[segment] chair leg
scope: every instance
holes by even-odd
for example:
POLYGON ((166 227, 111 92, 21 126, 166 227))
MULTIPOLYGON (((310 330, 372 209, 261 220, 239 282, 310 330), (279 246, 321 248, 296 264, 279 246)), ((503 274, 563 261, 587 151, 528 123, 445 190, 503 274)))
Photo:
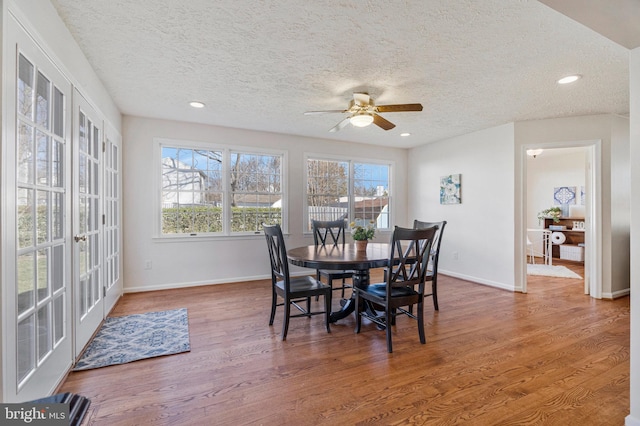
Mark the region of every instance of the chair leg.
POLYGON ((291 301, 285 298, 284 311, 283 329, 282 334, 282 340, 285 341, 288 330, 290 315, 291 301))
POLYGON ((426 343, 424 326, 424 298, 421 298, 419 302, 417 307, 418 311, 417 315, 418 325, 419 336, 421 344, 425 344, 426 343))
POLYGON ((345 282, 346 284, 345 278, 342 278, 342 282, 341 297, 342 298, 344 299, 345 295, 345 282))
POLYGON ((438 311, 439 309, 437 294, 437 280, 435 276, 434 277, 432 283, 432 295, 434 307, 434 310, 438 311))
POLYGON ((330 288, 326 295, 324 296, 325 300, 325 323, 327 332, 329 333, 331 332, 330 327, 330 319, 332 300, 332 291, 330 288))
POLYGON ((355 333, 360 333, 361 326, 360 303, 361 300, 359 296, 359 292, 354 288, 353 290, 355 293, 355 308, 356 324, 355 333))
POLYGON ((272 326, 274 321, 276 309, 277 301, 277 295, 273 289, 272 292, 272 303, 271 312, 270 316, 269 325, 272 326))
POLYGON ((386 333, 386 338, 388 350, 388 353, 392 353, 392 349, 391 324, 392 318, 391 311, 388 307, 385 309, 386 333))

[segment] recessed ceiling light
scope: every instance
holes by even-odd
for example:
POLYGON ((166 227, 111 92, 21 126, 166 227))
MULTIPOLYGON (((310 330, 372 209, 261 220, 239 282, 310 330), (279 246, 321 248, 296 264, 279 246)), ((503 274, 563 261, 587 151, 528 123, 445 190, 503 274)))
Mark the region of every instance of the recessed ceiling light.
POLYGON ((581 77, 581 75, 569 75, 558 80, 557 83, 560 84, 567 84, 572 83, 580 79, 581 77))
POLYGON ((193 101, 189 103, 190 106, 194 108, 204 108, 205 104, 201 102, 197 101, 193 101))
POLYGON ((405 137, 407 137, 411 135, 411 133, 405 132, 403 133, 401 133, 400 136, 405 137))

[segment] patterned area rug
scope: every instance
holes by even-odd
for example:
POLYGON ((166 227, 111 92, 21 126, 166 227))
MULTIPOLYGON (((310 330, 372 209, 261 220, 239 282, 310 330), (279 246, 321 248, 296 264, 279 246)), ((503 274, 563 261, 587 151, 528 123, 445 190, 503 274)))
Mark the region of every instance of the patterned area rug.
POLYGON ((564 266, 560 266, 539 264, 527 264, 527 274, 532 275, 549 276, 553 277, 582 279, 582 277, 572 271, 564 266))
POLYGON ((187 308, 173 310, 130 315, 119 317, 108 317, 72 371, 78 371, 125 363, 148 358, 173 354, 190 351, 187 308))

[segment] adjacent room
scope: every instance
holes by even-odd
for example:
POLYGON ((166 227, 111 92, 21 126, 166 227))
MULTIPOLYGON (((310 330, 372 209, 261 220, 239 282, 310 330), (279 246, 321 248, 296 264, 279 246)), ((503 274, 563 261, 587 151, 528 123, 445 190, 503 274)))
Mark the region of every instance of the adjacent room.
POLYGON ((614 424, 640 426, 640 329, 637 263, 640 205, 634 198, 640 177, 640 4, 635 0, 540 1, 318 2, 159 1, 3 0, 2 4, 2 133, 0 186, 0 398, 6 417, 42 404, 63 410, 71 425, 318 424, 614 424))

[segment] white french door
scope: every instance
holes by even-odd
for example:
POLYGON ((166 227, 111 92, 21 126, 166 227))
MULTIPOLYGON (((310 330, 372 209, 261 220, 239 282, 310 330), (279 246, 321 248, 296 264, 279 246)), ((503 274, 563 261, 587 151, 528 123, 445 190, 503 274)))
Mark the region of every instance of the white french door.
POLYGON ((73 166, 73 216, 74 272, 73 280, 74 294, 75 356, 77 357, 88 342, 104 317, 103 261, 102 192, 102 127, 98 115, 78 91, 74 89, 73 104, 74 123, 73 166))
POLYGON ((105 136, 104 153, 104 214, 103 218, 104 230, 104 285, 105 291, 104 314, 107 315, 123 292, 121 253, 121 177, 120 173, 121 167, 121 152, 120 148, 121 138, 119 134, 110 127, 106 127, 104 132, 105 136))
POLYGON ((4 294, 3 307, 3 359, 3 401, 10 402, 29 400, 53 392, 72 362, 71 300, 70 189, 70 135, 71 123, 69 113, 72 85, 26 35, 18 30, 17 22, 8 18, 8 33, 16 36, 6 46, 13 46, 14 66, 5 67, 6 75, 3 98, 6 115, 3 149, 3 177, 6 204, 3 212, 6 219, 2 241, 4 294))

